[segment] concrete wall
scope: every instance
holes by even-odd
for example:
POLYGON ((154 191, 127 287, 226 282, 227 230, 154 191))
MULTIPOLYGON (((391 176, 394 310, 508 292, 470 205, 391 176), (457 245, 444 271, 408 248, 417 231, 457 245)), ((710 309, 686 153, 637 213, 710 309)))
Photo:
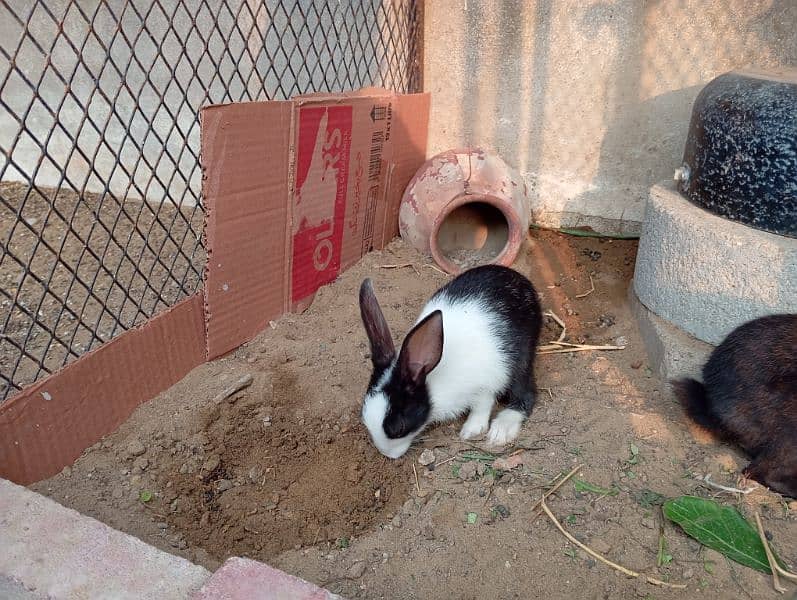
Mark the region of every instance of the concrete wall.
POLYGON ((535 218, 550 226, 590 225, 600 230, 638 232, 649 185, 670 177, 681 160, 693 100, 704 84, 721 73, 749 64, 766 68, 797 64, 797 3, 793 0, 507 0, 491 2, 471 0, 434 0, 425 2, 424 85, 433 94, 430 130, 430 153, 467 144, 482 145, 495 151, 522 173, 530 187, 535 218))

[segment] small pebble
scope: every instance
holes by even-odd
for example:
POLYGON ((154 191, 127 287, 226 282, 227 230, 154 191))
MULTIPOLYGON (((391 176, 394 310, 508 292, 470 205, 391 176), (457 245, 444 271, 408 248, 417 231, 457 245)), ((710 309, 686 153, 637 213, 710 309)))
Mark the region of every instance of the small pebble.
POLYGON ((142 470, 146 470, 149 465, 149 460, 145 457, 141 456, 136 459, 133 464, 133 467, 142 470))
POLYGON ((228 490, 233 487, 233 481, 226 479, 221 479, 217 481, 217 488, 219 492, 223 492, 228 490))
POLYGON ((262 480, 263 472, 262 468, 258 466, 254 466, 249 469, 247 476, 252 483, 256 483, 262 480))
POLYGON ((655 528, 655 520, 652 518, 648 517, 641 519, 641 525, 646 528, 651 529, 655 528))
POLYGON ((685 579, 691 579, 694 575, 694 570, 690 568, 685 568, 682 573, 682 577, 685 579))
POLYGON ((596 552, 600 554, 606 554, 611 550, 611 546, 605 541, 602 539, 598 538, 590 541, 589 546, 596 552))
POLYGON ((364 574, 366 570, 366 565, 364 561, 358 561, 353 564, 347 571, 346 577, 350 579, 357 579, 361 578, 364 574))
POLYGON ((418 460, 419 464, 426 466, 432 464, 436 461, 436 457, 434 451, 430 449, 424 449, 420 456, 418 460))
POLYGON ((402 526, 402 521, 400 515, 395 515, 391 521, 391 525, 395 528, 401 528, 402 526))
POLYGON ((216 454, 211 454, 205 461, 202 466, 202 470, 207 472, 211 472, 215 470, 220 464, 220 457, 216 454))
POLYGON ((130 456, 135 457, 143 455, 146 451, 146 447, 144 445, 139 439, 135 438, 128 443, 127 448, 127 452, 130 456))

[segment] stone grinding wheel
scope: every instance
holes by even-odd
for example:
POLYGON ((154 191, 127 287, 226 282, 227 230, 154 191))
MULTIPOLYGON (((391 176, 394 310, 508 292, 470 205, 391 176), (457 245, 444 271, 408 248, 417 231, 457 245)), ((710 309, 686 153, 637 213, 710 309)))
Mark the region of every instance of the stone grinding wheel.
POLYGON ((709 82, 698 96, 694 104, 682 165, 676 172, 679 190, 694 204, 714 214, 764 231, 797 238, 797 69, 772 72, 749 70, 726 73, 709 82))

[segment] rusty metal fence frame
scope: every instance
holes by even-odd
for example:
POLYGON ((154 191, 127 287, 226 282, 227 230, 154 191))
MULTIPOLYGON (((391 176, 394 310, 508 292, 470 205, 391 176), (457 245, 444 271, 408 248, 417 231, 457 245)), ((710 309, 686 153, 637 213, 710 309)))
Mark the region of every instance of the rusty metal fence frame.
POLYGON ((198 110, 206 104, 284 98, 307 92, 347 90, 374 84, 401 92, 420 91, 422 2, 411 0, 175 0, 99 0, 0 0, 0 401, 200 289, 204 262, 198 110))

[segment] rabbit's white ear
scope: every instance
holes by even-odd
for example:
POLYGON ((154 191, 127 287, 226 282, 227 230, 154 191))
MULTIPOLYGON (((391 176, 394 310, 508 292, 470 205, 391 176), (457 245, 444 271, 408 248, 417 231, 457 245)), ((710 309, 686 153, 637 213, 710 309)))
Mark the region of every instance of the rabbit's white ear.
POLYGON ((359 298, 361 317, 370 343, 372 363, 376 366, 382 368, 389 366, 395 356, 395 348, 390 331, 374 292, 372 283, 370 279, 365 279, 360 287, 359 298))
POLYGON ((435 310, 415 326, 406 337, 399 356, 399 366, 402 380, 418 385, 424 382, 426 375, 434 369, 441 359, 444 339, 442 314, 441 310, 435 310))

